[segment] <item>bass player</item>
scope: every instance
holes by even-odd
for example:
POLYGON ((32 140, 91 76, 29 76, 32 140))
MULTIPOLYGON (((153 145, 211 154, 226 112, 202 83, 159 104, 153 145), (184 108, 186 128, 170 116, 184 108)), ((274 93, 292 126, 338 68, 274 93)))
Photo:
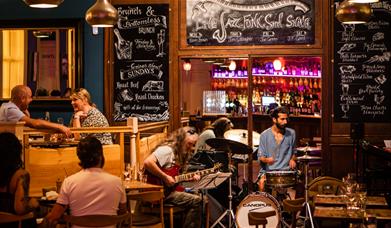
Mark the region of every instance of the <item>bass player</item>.
MULTIPOLYGON (((198 138, 198 136, 194 128, 186 126, 175 130, 164 143, 160 145, 148 156, 144 162, 144 168, 148 174, 151 174, 161 180, 163 185, 167 188, 173 188, 176 183, 174 176, 178 175, 180 173, 173 174, 168 170, 178 170, 177 168, 185 169, 187 161, 191 156, 191 152, 198 138)), ((199 195, 178 191, 172 191, 165 195, 164 203, 173 205, 185 208, 185 217, 183 227, 190 228, 199 228, 201 225, 201 219, 200 215, 201 213, 202 199, 199 195)), ((196 181, 200 179, 200 175, 193 175, 192 180, 196 181)), ((148 182, 150 182, 150 175, 148 175, 148 182)))

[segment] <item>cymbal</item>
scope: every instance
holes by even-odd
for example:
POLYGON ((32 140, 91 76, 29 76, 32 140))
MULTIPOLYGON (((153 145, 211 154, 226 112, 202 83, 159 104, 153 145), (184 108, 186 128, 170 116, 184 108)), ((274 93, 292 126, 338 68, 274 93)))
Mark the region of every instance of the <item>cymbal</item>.
POLYGON ((320 160, 323 158, 316 156, 304 155, 300 157, 297 157, 297 160, 300 161, 311 161, 316 160, 320 160))
POLYGON ((311 152, 312 151, 321 151, 321 147, 313 147, 308 146, 304 147, 297 147, 296 150, 299 151, 303 151, 303 152, 307 151, 311 152))
MULTIPOLYGON (((248 145, 248 130, 246 129, 232 129, 227 131, 224 134, 224 138, 238 142, 248 145)), ((258 146, 260 141, 260 134, 254 131, 253 132, 253 146, 258 146)))
POLYGON ((253 152, 252 148, 245 144, 231 140, 222 138, 212 138, 206 140, 206 143, 213 148, 214 148, 217 150, 221 150, 226 152, 230 152, 234 154, 248 154, 253 152))

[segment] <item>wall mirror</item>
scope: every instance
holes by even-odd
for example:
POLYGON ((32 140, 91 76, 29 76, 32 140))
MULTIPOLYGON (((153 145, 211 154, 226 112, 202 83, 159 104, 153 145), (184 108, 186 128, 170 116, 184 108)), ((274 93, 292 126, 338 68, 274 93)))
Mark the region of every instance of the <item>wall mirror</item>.
POLYGON ((0 21, 0 99, 9 99, 11 90, 15 85, 22 84, 28 85, 32 90, 34 99, 60 99, 68 96, 67 91, 80 87, 82 67, 81 60, 82 49, 81 44, 82 24, 80 20, 30 21, 0 21))

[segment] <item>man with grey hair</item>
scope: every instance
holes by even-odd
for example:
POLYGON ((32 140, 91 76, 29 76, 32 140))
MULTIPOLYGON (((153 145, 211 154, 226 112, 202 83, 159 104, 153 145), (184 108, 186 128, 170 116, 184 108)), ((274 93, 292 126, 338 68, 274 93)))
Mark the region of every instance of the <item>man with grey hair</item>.
POLYGON ((39 119, 35 119, 31 118, 28 110, 28 106, 32 100, 32 92, 30 88, 24 85, 16 85, 11 91, 11 99, 8 103, 3 103, 0 108, 0 122, 11 122, 24 121, 26 126, 34 128, 47 129, 52 129, 62 133, 69 137, 71 134, 70 129, 63 125, 54 123, 47 121, 39 119))

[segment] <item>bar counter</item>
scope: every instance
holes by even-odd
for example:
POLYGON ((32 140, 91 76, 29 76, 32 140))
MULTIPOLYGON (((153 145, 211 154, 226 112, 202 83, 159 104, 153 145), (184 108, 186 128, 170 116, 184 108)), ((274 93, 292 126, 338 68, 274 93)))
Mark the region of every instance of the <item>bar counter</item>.
MULTIPOLYGON (((320 137, 321 133, 321 117, 313 115, 290 115, 289 120, 288 127, 293 128, 296 132, 297 140, 304 138, 312 139, 314 137, 320 137)), ((207 126, 217 119, 221 117, 228 117, 234 125, 234 129, 248 129, 247 124, 248 116, 241 116, 219 115, 204 115, 202 116, 190 115, 190 121, 189 125, 195 127, 200 133, 207 126)), ((264 114, 253 114, 253 131, 260 133, 273 125, 270 115, 264 114)))

